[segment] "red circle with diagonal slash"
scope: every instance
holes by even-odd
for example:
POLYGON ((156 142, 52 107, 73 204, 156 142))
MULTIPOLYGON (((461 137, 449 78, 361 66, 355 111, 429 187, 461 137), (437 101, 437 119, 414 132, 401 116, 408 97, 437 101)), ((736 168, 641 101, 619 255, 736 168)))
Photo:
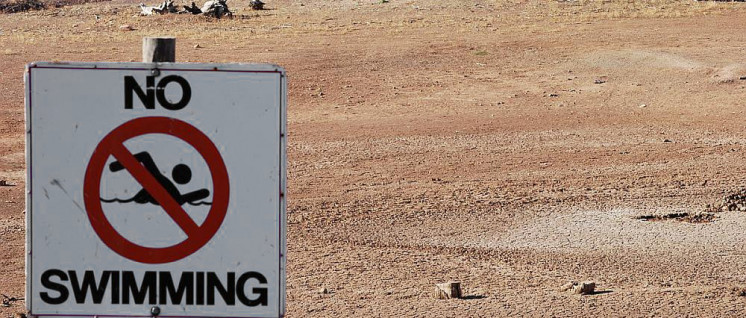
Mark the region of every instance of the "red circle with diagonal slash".
POLYGON ((143 263, 158 264, 176 261, 188 256, 200 249, 213 237, 220 227, 227 212, 229 197, 229 181, 226 167, 218 150, 209 138, 194 126, 176 119, 165 117, 143 117, 128 121, 115 129, 105 136, 95 149, 87 167, 84 183, 84 202, 92 227, 105 244, 115 252, 131 260, 143 263), (213 187, 213 203, 205 220, 201 225, 197 225, 152 174, 148 172, 125 146, 124 142, 132 138, 147 134, 166 134, 180 139, 192 146, 206 161, 211 175, 213 187), (105 216, 100 199, 100 187, 103 171, 110 155, 118 160, 125 168, 161 206, 168 215, 181 229, 187 235, 187 239, 172 246, 159 248, 141 246, 130 241, 117 232, 105 216))

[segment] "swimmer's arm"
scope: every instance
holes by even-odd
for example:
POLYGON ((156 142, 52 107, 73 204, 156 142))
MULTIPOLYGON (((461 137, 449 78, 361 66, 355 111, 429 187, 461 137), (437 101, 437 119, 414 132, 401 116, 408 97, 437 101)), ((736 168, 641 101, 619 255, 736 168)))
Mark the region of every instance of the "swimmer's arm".
MULTIPOLYGON (((155 168, 157 172, 157 167, 148 152, 141 152, 134 155, 137 160, 145 165, 145 166, 149 171, 154 168, 155 168)), ((116 172, 124 169, 124 166, 118 161, 113 161, 109 166, 110 172, 116 172)))
POLYGON ((199 200, 206 198, 210 195, 210 191, 206 189, 200 189, 202 190, 198 190, 191 192, 187 193, 181 196, 182 202, 179 202, 182 204, 187 202, 191 202, 199 200))

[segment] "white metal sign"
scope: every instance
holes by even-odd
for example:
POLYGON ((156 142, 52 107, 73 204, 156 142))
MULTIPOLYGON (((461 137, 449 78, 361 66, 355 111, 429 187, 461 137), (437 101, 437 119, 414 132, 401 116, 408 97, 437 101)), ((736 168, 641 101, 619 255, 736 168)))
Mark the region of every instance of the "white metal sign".
POLYGON ((33 316, 190 317, 282 317, 285 309, 285 122, 286 84, 284 70, 274 65, 145 63, 31 63, 26 71, 27 178, 27 307, 33 316))

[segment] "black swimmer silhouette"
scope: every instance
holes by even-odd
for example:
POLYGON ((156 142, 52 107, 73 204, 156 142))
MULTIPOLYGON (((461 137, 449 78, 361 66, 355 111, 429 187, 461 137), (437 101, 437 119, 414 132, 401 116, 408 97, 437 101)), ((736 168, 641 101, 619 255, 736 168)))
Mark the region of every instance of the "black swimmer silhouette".
MULTIPOLYGON (((206 189, 202 189, 187 193, 182 195, 174 184, 165 176, 161 174, 157 166, 148 152, 141 152, 133 155, 155 178, 158 182, 180 206, 186 203, 193 205, 210 205, 210 202, 204 202, 194 203, 197 201, 206 198, 210 195, 210 191, 206 189)), ((103 202, 109 203, 113 202, 124 203, 134 202, 140 204, 145 204, 149 203, 157 205, 161 205, 144 188, 129 199, 120 199, 116 198, 108 200, 101 198, 99 199, 103 202)), ((172 180, 179 184, 185 184, 191 181, 192 174, 190 168, 184 164, 177 164, 172 170, 172 180)), ((119 161, 114 161, 109 166, 110 171, 115 172, 126 169, 119 161)))

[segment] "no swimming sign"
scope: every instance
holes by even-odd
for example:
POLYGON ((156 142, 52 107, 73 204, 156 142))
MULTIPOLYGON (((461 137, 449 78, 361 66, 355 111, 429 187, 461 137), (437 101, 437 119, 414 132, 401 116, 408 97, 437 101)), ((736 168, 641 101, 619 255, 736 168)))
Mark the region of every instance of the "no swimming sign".
POLYGON ((33 316, 198 317, 279 317, 284 315, 285 287, 285 130, 286 80, 284 70, 274 65, 146 63, 31 63, 26 71, 27 161, 27 304, 33 316))

